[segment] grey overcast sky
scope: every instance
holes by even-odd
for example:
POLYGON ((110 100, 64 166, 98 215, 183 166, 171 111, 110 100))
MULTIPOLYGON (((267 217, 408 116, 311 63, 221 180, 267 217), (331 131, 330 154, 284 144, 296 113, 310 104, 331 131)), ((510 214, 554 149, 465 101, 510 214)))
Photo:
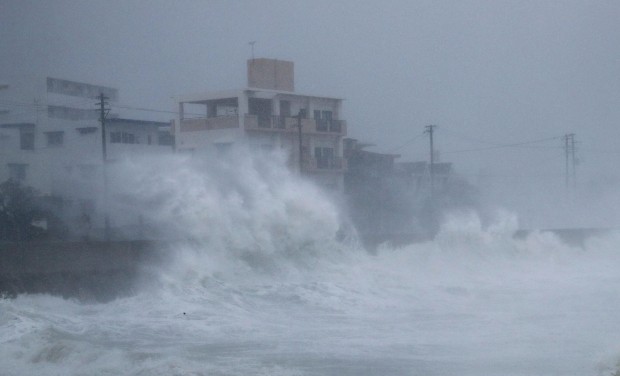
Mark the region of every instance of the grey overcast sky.
MULTIPOLYGON (((458 170, 466 174, 519 174, 536 177, 563 173, 564 160, 560 139, 514 147, 493 149, 497 145, 551 138, 574 132, 579 143, 580 177, 615 175, 620 157, 620 1, 473 1, 467 0, 395 1, 313 1, 65 0, 0 0, 0 47, 2 75, 9 75, 18 70, 36 71, 53 76, 110 85, 120 89, 121 104, 170 110, 174 108, 170 97, 178 94, 245 87, 246 60, 250 57, 249 41, 256 41, 255 55, 295 61, 297 92, 345 98, 345 114, 350 136, 378 145, 370 150, 402 154, 401 160, 425 159, 427 152, 427 137, 417 137, 429 123, 438 125, 436 137, 441 160, 454 162, 458 170)), ((161 119, 162 114, 135 111, 130 116, 161 119)))

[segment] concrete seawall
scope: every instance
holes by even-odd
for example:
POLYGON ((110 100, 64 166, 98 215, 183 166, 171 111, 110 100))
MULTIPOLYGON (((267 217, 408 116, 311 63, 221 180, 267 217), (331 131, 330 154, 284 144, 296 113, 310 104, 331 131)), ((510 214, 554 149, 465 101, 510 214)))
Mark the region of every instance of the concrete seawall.
POLYGON ((568 245, 575 246, 584 247, 587 239, 594 237, 607 235, 619 231, 620 229, 616 228, 570 228, 566 229, 554 229, 532 230, 518 230, 514 235, 514 239, 524 239, 529 235, 536 232, 545 233, 551 233, 557 236, 562 241, 568 245))
POLYGON ((46 293, 85 300, 106 301, 132 292, 139 277, 144 275, 147 266, 152 265, 162 259, 171 245, 162 242, 144 241, 121 241, 119 242, 39 242, 15 243, 0 243, 0 293, 10 297, 23 293, 46 293))
MULTIPOLYGON (((611 233, 620 231, 620 228, 566 228, 564 229, 546 229, 534 230, 524 229, 518 230, 513 234, 513 238, 521 240, 526 238, 530 235, 536 233, 549 233, 558 237, 561 241, 570 246, 578 246, 583 247, 588 238, 599 236, 604 236, 611 233)), ((380 234, 368 234, 362 237, 363 242, 368 249, 375 250, 380 244, 387 244, 394 247, 399 247, 422 242, 432 241, 434 236, 429 234, 403 233, 382 233, 380 234)))
MULTIPOLYGON (((11 297, 24 293, 43 293, 89 301, 106 301, 133 293, 139 282, 147 282, 152 275, 155 265, 160 265, 173 255, 179 242, 147 241, 81 242, 59 242, 0 243, 0 294, 11 297)), ((536 231, 553 233, 569 246, 583 246, 588 238, 619 230, 595 228, 592 229, 553 229, 536 231)), ((375 250, 378 244, 387 243, 397 247, 402 245, 431 240, 431 238, 413 234, 384 234, 373 238, 364 239, 369 250, 375 250)), ((513 236, 517 239, 524 239, 535 230, 519 230, 513 236)))

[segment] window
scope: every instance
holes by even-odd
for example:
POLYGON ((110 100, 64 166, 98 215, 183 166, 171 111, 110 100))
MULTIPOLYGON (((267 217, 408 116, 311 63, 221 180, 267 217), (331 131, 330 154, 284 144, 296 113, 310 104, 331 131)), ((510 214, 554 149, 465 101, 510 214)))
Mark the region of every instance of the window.
POLYGON ((138 143, 138 140, 136 136, 132 133, 116 131, 117 132, 111 132, 109 133, 110 137, 110 143, 136 144, 138 143))
POLYGON ((84 135, 91 134, 97 132, 98 128, 96 127, 80 127, 75 129, 81 134, 79 135, 84 135))
POLYGON ((57 131, 53 132, 46 132, 47 142, 47 146, 50 147, 58 147, 63 145, 64 137, 64 132, 62 131, 57 131))
POLYGON ((285 117, 291 117, 291 106, 289 101, 285 100, 281 100, 280 103, 280 116, 285 117))
POLYGON ((158 144, 161 145, 173 146, 174 144, 174 136, 168 132, 159 132, 158 135, 158 144))
POLYGON ((8 166, 9 174, 9 179, 17 181, 24 181, 26 178, 26 170, 28 165, 27 164, 15 163, 10 163, 6 166, 8 166))
POLYGON ((315 150, 316 166, 320 169, 326 169, 334 167, 334 157, 335 153, 333 148, 323 147, 316 147, 315 150))
POLYGON ((128 133, 124 132, 122 134, 122 143, 127 144, 138 144, 136 136, 132 133, 128 133))
POLYGON ((23 150, 34 150, 34 141, 35 137, 34 132, 22 131, 20 133, 20 149, 23 150))
POLYGON ((63 106, 57 106, 49 105, 47 109, 48 115, 51 118, 55 118, 69 120, 94 120, 99 119, 99 114, 97 110, 93 109, 84 109, 74 108, 63 106))
POLYGON ((110 132, 110 143, 122 143, 122 132, 110 132))

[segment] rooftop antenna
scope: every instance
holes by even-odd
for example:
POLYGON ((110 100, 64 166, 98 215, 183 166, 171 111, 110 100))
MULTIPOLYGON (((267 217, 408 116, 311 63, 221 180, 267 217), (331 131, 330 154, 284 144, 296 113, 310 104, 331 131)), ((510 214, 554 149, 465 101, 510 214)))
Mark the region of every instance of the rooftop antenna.
POLYGON ((257 41, 250 41, 249 44, 251 47, 251 52, 252 60, 254 60, 254 46, 256 42, 257 41))

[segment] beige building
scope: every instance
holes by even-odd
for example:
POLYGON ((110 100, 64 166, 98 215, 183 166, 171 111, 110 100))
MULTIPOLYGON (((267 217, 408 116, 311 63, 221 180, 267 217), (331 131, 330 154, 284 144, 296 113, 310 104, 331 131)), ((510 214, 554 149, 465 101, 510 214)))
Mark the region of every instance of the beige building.
POLYGON ((175 132, 178 151, 191 152, 196 155, 205 154, 210 157, 216 157, 235 147, 248 147, 252 150, 268 150, 281 149, 286 151, 290 168, 326 187, 343 191, 343 176, 347 164, 343 156, 342 140, 347 133, 346 123, 341 118, 342 99, 329 97, 299 94, 294 91, 294 62, 269 59, 252 59, 247 62, 248 71, 247 75, 248 87, 243 89, 181 96, 178 101, 179 120, 175 132))

